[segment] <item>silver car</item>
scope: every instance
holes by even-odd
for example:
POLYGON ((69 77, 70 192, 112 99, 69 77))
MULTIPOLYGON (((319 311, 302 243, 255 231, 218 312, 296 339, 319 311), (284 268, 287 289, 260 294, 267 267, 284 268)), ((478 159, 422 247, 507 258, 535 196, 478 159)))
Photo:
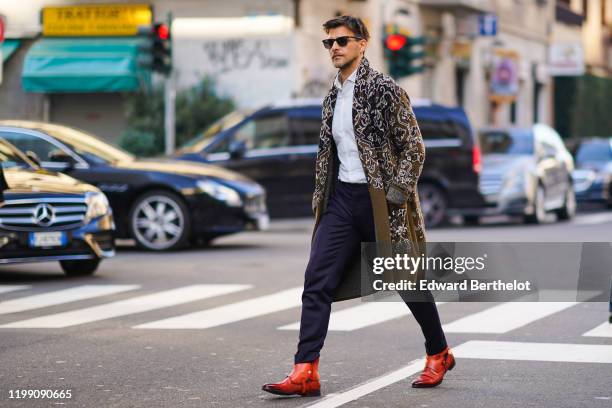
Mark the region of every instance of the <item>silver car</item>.
POLYGON ((574 216, 576 209, 576 202, 571 175, 574 168, 574 161, 559 135, 555 130, 543 123, 524 128, 484 128, 479 131, 479 138, 482 154, 482 171, 480 179, 480 189, 487 203, 479 215, 491 215, 504 214, 521 216, 526 223, 540 223, 544 221, 548 212, 556 213, 558 219, 568 219, 574 216))

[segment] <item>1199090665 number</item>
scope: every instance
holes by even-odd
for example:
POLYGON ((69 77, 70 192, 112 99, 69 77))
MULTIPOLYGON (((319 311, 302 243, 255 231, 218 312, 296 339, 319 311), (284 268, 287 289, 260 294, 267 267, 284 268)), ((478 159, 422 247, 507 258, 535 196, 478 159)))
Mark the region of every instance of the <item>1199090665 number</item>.
POLYGON ((72 394, 70 389, 64 390, 40 389, 10 389, 9 392, 9 399, 68 399, 72 398, 72 394))

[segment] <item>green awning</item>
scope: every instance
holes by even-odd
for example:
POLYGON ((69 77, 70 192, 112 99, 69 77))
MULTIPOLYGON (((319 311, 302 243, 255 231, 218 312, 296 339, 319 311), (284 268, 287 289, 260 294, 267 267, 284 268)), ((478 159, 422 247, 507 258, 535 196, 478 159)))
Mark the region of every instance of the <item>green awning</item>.
POLYGON ((20 44, 20 40, 12 39, 5 39, 1 44, 2 53, 3 61, 4 62, 16 51, 20 44))
POLYGON ((149 84, 150 80, 150 73, 146 70, 140 69, 137 64, 139 39, 134 37, 128 38, 45 38, 37 41, 28 52, 25 59, 22 77, 22 84, 25 91, 50 93, 57 92, 111 92, 134 91, 149 84))

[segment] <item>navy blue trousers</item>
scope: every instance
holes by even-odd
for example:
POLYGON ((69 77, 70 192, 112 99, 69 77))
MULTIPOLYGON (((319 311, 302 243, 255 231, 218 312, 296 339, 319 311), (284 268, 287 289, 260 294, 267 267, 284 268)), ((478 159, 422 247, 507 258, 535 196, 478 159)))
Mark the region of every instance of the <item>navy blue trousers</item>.
MULTIPOLYGON (((361 242, 376 242, 375 229, 371 201, 367 184, 345 183, 337 179, 335 188, 330 197, 327 208, 323 214, 313 240, 308 264, 306 269, 302 302, 301 321, 298 348, 294 358, 295 363, 309 362, 317 358, 323 346, 329 323, 333 293, 340 283, 343 271, 348 262, 360 256, 361 242)), ((426 352, 431 355, 439 353, 446 348, 446 341, 433 297, 430 292, 423 293, 427 301, 409 301, 410 295, 399 292, 419 324, 424 335, 426 352)))

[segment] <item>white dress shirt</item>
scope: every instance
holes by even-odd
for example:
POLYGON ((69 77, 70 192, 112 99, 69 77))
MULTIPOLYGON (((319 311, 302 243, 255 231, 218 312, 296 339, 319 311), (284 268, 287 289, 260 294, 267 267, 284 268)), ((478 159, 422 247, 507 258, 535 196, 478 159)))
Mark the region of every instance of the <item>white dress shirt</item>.
POLYGON ((359 155, 354 133, 352 114, 353 98, 357 69, 355 69, 351 75, 345 80, 343 84, 340 84, 340 73, 338 73, 333 84, 338 88, 338 93, 334 113, 332 125, 332 134, 337 147, 338 154, 340 162, 339 171, 339 180, 352 183, 366 183, 367 181, 359 155))

